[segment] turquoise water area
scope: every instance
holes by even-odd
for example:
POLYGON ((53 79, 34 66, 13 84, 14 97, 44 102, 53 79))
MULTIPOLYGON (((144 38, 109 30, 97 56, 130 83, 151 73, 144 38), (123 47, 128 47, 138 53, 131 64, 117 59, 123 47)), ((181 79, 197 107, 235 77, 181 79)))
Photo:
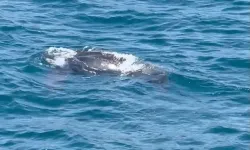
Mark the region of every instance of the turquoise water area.
POLYGON ((250 137, 249 122, 250 90, 250 16, 250 0, 244 0, 156 0, 111 0, 107 1, 95 0, 90 1, 82 0, 0 0, 0 7, 0 149, 27 150, 45 149, 50 150, 60 149, 65 150, 98 149, 115 150, 164 150, 177 149, 245 150, 249 149, 250 137), (163 83, 149 83, 136 77, 105 75, 86 76, 62 71, 44 64, 40 61, 41 54, 51 47, 61 47, 76 50, 83 49, 86 45, 119 53, 131 54, 146 62, 159 66, 167 72, 167 81, 163 83))

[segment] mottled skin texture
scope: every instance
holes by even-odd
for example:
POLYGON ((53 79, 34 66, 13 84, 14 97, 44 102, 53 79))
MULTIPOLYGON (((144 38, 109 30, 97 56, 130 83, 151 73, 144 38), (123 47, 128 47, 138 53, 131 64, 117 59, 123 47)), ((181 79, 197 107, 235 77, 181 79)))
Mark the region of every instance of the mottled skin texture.
MULTIPOLYGON (((74 73, 86 75, 107 74, 120 75, 122 72, 119 70, 110 69, 108 66, 111 65, 116 66, 122 63, 127 59, 123 58, 119 58, 115 57, 116 56, 112 54, 95 51, 78 51, 76 55, 72 58, 68 58, 67 60, 68 64, 66 68, 71 69, 74 73)), ((144 66, 144 67, 139 70, 131 72, 126 72, 127 77, 128 76, 139 77, 144 79, 150 82, 158 83, 162 83, 166 81, 166 72, 159 68, 143 62, 144 66)))
POLYGON ((120 71, 110 70, 107 66, 107 64, 119 65, 120 64, 126 59, 122 58, 119 59, 112 54, 103 53, 101 52, 83 51, 79 51, 75 57, 73 58, 69 58, 68 61, 69 66, 74 72, 86 74, 91 74, 110 73, 120 73, 120 71))

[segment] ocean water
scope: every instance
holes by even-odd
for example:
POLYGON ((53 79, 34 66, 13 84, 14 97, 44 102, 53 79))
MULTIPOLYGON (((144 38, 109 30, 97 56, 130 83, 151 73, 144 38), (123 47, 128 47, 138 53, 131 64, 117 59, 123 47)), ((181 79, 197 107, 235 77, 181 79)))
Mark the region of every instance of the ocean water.
POLYGON ((178 149, 245 150, 249 149, 250 137, 250 121, 249 117, 250 95, 250 1, 246 0, 139 0, 111 0, 107 1, 95 0, 0 0, 0 149, 27 150, 55 150, 59 149, 66 150, 98 149, 115 150, 161 150, 178 149), (41 61, 40 57, 46 50, 52 47, 65 48, 73 50, 82 50, 85 46, 89 46, 107 50, 113 52, 130 55, 157 66, 167 72, 166 83, 151 83, 136 77, 121 75, 94 75, 88 76, 62 71, 47 65, 41 61))

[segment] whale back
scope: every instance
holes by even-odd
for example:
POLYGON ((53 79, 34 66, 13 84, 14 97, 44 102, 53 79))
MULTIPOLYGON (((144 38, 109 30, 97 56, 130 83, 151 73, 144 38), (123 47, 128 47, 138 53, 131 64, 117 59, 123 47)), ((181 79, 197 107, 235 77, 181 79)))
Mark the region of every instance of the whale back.
POLYGON ((123 54, 114 52, 100 51, 89 51, 85 50, 79 51, 74 51, 69 49, 61 48, 49 48, 44 55, 44 60, 51 65, 55 66, 57 68, 70 70, 74 73, 86 75, 91 75, 112 74, 126 76, 131 76, 143 78, 150 82, 161 83, 165 82, 166 78, 166 72, 161 68, 156 66, 149 63, 144 62, 140 60, 136 57, 130 54, 123 54))

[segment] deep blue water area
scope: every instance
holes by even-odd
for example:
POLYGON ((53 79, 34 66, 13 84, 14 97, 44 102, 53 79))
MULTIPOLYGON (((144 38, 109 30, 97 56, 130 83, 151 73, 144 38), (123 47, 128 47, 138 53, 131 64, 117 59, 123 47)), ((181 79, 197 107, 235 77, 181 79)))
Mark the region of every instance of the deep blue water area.
POLYGON ((58 149, 67 150, 95 149, 116 150, 165 150, 176 149, 187 150, 191 149, 232 150, 249 150, 250 136, 250 121, 249 114, 250 98, 250 0, 244 0, 111 0, 107 1, 95 0, 0 0, 0 149, 27 150, 31 149, 54 150, 58 149), (136 77, 105 75, 86 76, 61 71, 43 64, 39 60, 42 53, 50 47, 61 47, 76 50, 83 49, 86 45, 119 53, 131 54, 146 62, 159 66, 168 73, 165 83, 149 83, 136 77))

